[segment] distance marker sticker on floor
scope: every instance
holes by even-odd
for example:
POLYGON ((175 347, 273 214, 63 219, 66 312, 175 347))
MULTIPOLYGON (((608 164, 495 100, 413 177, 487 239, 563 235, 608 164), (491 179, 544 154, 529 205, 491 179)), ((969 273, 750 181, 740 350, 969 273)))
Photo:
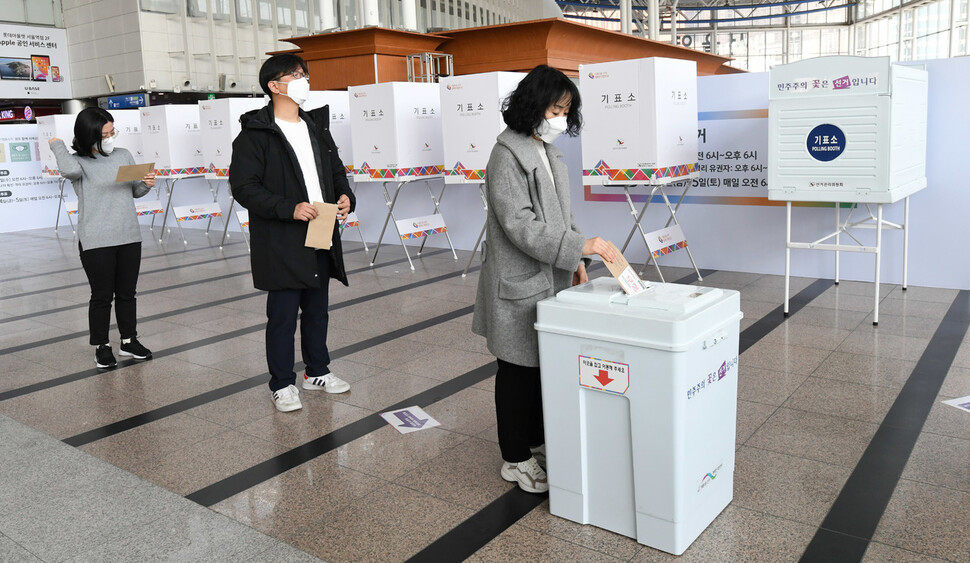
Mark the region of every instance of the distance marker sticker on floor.
POLYGON ((381 413, 381 417, 385 419, 389 424, 403 434, 417 431, 438 426, 441 424, 434 419, 418 406, 413 406, 402 409, 381 413))

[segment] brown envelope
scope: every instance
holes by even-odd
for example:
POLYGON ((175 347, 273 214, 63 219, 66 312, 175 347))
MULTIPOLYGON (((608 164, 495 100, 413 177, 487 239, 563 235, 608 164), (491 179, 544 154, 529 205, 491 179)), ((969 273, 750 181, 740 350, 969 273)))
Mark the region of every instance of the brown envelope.
POLYGON ((132 165, 120 166, 116 178, 117 183, 125 182, 140 181, 145 176, 154 170, 154 162, 150 163, 138 164, 132 165))
POLYGON ((320 249, 330 249, 331 247, 334 227, 338 210, 337 205, 328 203, 313 202, 314 207, 318 210, 318 216, 309 222, 305 244, 305 246, 320 249))
POLYGON ((635 295, 643 290, 639 277, 622 254, 612 241, 607 241, 609 245, 613 248, 617 258, 613 263, 603 261, 611 273, 620 283, 625 292, 630 295, 635 295))

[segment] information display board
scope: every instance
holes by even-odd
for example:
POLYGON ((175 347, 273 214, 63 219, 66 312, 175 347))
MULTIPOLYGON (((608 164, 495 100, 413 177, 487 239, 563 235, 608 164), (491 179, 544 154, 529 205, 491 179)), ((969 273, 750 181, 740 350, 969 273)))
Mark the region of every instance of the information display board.
POLYGON ((688 176, 695 172, 697 160, 697 89, 696 62, 654 57, 650 58, 580 65, 579 69, 584 121, 582 141, 583 184, 598 185, 647 183, 688 176))
POLYGON ((441 100, 445 178, 445 183, 479 183, 484 181, 486 165, 497 136, 506 127, 501 111, 503 101, 513 91, 525 74, 509 72, 491 72, 441 78, 439 82, 441 100))
POLYGON ((444 170, 439 86, 432 83, 390 82, 349 87, 354 171, 354 179, 359 182, 396 180, 401 181, 442 175, 444 170))

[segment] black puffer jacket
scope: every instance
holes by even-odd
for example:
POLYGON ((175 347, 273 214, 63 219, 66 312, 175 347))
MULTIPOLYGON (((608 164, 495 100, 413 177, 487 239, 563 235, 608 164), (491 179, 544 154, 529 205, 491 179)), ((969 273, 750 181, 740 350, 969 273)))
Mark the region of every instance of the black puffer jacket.
MULTIPOLYGON (((320 288, 314 249, 304 246, 308 223, 292 219, 297 203, 308 201, 307 189, 295 152, 275 122, 272 101, 266 107, 243 114, 240 119, 242 130, 233 143, 229 179, 233 197, 250 212, 251 252, 252 273, 255 288, 265 290, 320 288)), ((354 211, 356 202, 329 128, 329 107, 325 106, 308 112, 300 111, 300 116, 308 125, 323 196, 326 202, 335 203, 341 195, 347 195, 354 211)), ((335 224, 332 247, 329 252, 331 263, 331 277, 348 285, 343 259, 340 232, 335 224)))

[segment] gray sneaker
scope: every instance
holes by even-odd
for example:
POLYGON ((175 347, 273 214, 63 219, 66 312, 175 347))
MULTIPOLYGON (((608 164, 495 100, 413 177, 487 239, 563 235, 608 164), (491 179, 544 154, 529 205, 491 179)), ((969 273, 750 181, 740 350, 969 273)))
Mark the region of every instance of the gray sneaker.
POLYGON ((534 493, 544 493, 548 491, 549 487, 546 472, 538 465, 535 456, 523 462, 515 463, 504 462, 501 471, 501 475, 503 479, 509 482, 516 482, 521 489, 527 492, 534 493))

